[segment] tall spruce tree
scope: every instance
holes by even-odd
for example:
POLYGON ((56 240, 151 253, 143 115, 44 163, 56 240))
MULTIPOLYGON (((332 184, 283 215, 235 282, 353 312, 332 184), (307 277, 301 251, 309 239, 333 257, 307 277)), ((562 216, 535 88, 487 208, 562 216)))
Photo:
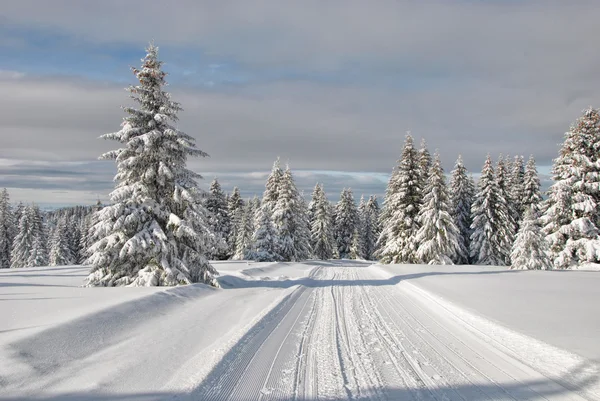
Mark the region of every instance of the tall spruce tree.
POLYGON ((283 171, 280 164, 280 160, 281 159, 277 158, 273 165, 272 170, 270 174, 267 179, 265 186, 265 190, 263 194, 262 202, 262 206, 269 208, 273 212, 277 203, 283 178, 283 171))
POLYGON ((510 171, 510 177, 508 181, 510 195, 514 204, 516 217, 515 218, 516 227, 518 227, 525 211, 528 208, 523 203, 525 172, 525 167, 523 155, 514 156, 510 171))
POLYGON ((421 141, 419 151, 418 150, 419 156, 419 164, 421 176, 421 188, 424 188, 427 182, 429 173, 433 162, 431 155, 428 149, 426 140, 423 138, 421 141))
POLYGON ((524 174, 522 190, 520 199, 521 199, 522 212, 525 213, 525 211, 531 209, 536 218, 540 216, 542 205, 541 186, 534 157, 531 155, 527 163, 524 174))
POLYGON ((450 198, 448 192, 444 173, 438 152, 436 153, 428 177, 428 182, 424 189, 423 203, 418 216, 421 226, 417 234, 417 241, 419 245, 417 252, 417 257, 422 263, 431 264, 452 264, 462 250, 461 245, 460 233, 450 213, 450 198))
POLYGON ((230 222, 231 226, 227 240, 229 257, 233 257, 236 252, 236 245, 240 228, 242 225, 244 202, 242 198, 238 187, 234 187, 232 192, 228 200, 228 211, 230 218, 230 222))
POLYGON ((311 246, 315 259, 324 260, 332 259, 334 256, 333 247, 334 249, 333 224, 330 209, 329 202, 326 197, 322 184, 317 184, 314 189, 312 196, 312 200, 310 204, 311 230, 311 246))
POLYGON ((17 234, 14 239, 11 252, 11 268, 29 267, 44 266, 48 264, 48 256, 46 246, 46 239, 40 209, 35 205, 30 205, 25 207, 21 214, 17 234))
POLYGON ((179 103, 172 101, 170 95, 163 90, 166 75, 158 58, 158 48, 150 43, 141 68, 131 67, 140 85, 128 87, 132 98, 140 108, 124 107, 125 117, 120 131, 103 135, 103 139, 114 140, 123 144, 122 148, 102 154, 101 159, 117 161, 116 189, 109 195, 112 203, 97 212, 97 221, 92 228, 95 243, 91 246, 89 262, 92 266, 87 282, 87 286, 154 286, 186 284, 200 282, 218 286, 215 277, 217 273, 207 260, 210 231, 207 221, 207 212, 202 203, 202 191, 198 188, 197 181, 201 176, 186 167, 187 157, 206 157, 206 153, 196 148, 195 139, 174 127, 172 123, 178 120, 177 113, 182 110, 179 103))
POLYGON ((358 212, 351 189, 343 189, 336 207, 336 217, 334 229, 334 235, 340 260, 350 258, 353 236, 358 224, 358 212))
POLYGON ((50 243, 49 262, 51 266, 57 266, 70 265, 77 262, 70 243, 69 233, 70 229, 69 225, 65 218, 60 218, 53 232, 50 239, 50 243))
POLYGON ((260 207, 257 212, 254 225, 255 227, 251 242, 252 244, 251 249, 247 254, 247 258, 259 262, 269 262, 281 260, 281 256, 278 254, 279 244, 278 242, 279 238, 272 220, 271 212, 269 207, 264 208, 260 207))
POLYGON ((380 232, 379 225, 379 207, 376 196, 370 196, 366 204, 366 209, 364 213, 364 228, 365 232, 364 237, 364 247, 365 259, 369 260, 373 260, 376 249, 377 240, 380 232))
POLYGON ((209 225, 212 232, 215 236, 215 245, 211 251, 210 257, 219 260, 226 260, 229 256, 227 242, 231 228, 231 221, 228 209, 227 201, 225 195, 216 177, 212 182, 209 190, 209 194, 206 201, 206 207, 210 215, 209 225))
POLYGON ((16 231, 16 224, 10 202, 9 193, 5 187, 0 194, 0 269, 5 268, 10 268, 11 264, 11 252, 14 235, 16 231))
POLYGON ((295 184, 292 173, 288 165, 284 172, 280 182, 278 196, 273 213, 273 219, 279 239, 279 245, 278 253, 281 257, 283 261, 300 261, 308 259, 310 255, 310 235, 307 231, 308 225, 305 220, 307 217, 301 203, 300 195, 295 184))
POLYGON ((506 213, 499 214, 500 221, 498 221, 498 226, 502 235, 499 239, 502 244, 501 248, 499 249, 503 256, 504 260, 504 265, 510 266, 510 254, 515 237, 517 226, 518 211, 519 207, 513 198, 510 188, 510 172, 507 164, 501 154, 496 165, 496 182, 498 187, 500 199, 502 199, 501 206, 506 208, 506 213))
POLYGON ((416 235, 420 227, 417 218, 421 205, 422 188, 418 153, 414 147, 412 136, 408 132, 400 159, 390 178, 386 191, 382 216, 382 230, 378 240, 378 250, 377 255, 382 263, 418 263, 416 253, 418 246, 416 235))
POLYGON ((553 249, 554 256, 553 265, 557 268, 574 268, 591 263, 596 264, 600 262, 600 155, 600 112, 590 107, 584 111, 582 116, 574 123, 566 134, 558 158, 554 160, 553 177, 555 183, 551 188, 544 218, 545 230, 553 249), (568 206, 567 212, 561 209, 568 206), (569 201, 563 198, 570 196, 569 201))
POLYGON ((506 226, 502 223, 508 220, 508 211, 506 200, 502 196, 496 178, 490 155, 488 153, 478 184, 478 188, 472 208, 472 214, 470 254, 474 264, 481 265, 506 265, 506 255, 510 252, 510 248, 506 248, 507 244, 506 238, 506 226))
POLYGON ((233 257, 234 260, 241 260, 246 259, 247 256, 252 247, 252 239, 254 231, 254 214, 252 202, 248 202, 240 209, 240 217, 237 233, 235 247, 235 251, 233 257))
POLYGON ((450 195, 450 213, 458 230, 459 236, 459 246, 457 254, 453 262, 457 264, 468 264, 470 260, 469 254, 472 218, 471 213, 471 207, 474 201, 475 189, 474 184, 463 162, 462 156, 459 155, 454 168, 451 174, 450 187, 449 191, 450 195))
POLYGON ((516 237, 512 250, 511 257, 512 262, 511 269, 544 270, 551 269, 551 262, 548 253, 548 245, 543 235, 539 222, 538 211, 536 207, 530 207, 525 211, 523 220, 516 237))

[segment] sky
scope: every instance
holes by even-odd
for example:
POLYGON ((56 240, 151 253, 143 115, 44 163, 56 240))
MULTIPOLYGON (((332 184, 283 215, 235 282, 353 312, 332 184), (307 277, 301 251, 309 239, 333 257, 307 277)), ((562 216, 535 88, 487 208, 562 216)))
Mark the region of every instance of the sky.
POLYGON ((0 11, 0 187, 7 187, 13 201, 36 202, 43 205, 93 204, 98 199, 106 202, 114 186, 115 162, 97 160, 101 153, 119 147, 119 143, 98 139, 101 134, 118 131, 124 114, 120 107, 131 103, 124 88, 136 81, 129 68, 139 65, 149 41, 154 40, 168 76, 168 90, 182 106, 178 128, 196 138, 198 147, 211 157, 189 160, 188 166, 205 177, 201 184, 205 189, 216 176, 227 192, 237 185, 245 197, 262 194, 266 178, 276 157, 290 165, 299 188, 309 195, 316 182, 323 182, 329 198, 335 200, 343 188, 351 186, 357 199, 374 193, 382 198, 389 175, 401 152, 407 130, 411 132, 418 144, 424 138, 432 154, 438 150, 448 173, 460 153, 471 172, 478 174, 487 155, 534 155, 542 173, 547 174, 565 133, 587 106, 600 107, 600 57, 595 40, 600 36, 600 5, 599 1, 455 0, 408 1, 316 0, 291 1, 271 0, 180 0, 172 3, 156 1, 3 0, 0 11))

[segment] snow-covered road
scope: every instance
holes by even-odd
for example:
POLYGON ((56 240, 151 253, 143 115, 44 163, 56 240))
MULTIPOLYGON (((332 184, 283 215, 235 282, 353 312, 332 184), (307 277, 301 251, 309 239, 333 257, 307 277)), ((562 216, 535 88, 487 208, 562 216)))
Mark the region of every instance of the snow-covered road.
MULTIPOLYGON (((213 290, 200 286, 191 286, 156 292, 22 337, 0 337, 0 399, 97 400, 200 400, 205 401, 316 400, 600 400, 598 366, 567 352, 499 326, 472 314, 378 267, 359 262, 333 262, 267 266, 235 273, 221 278, 223 285, 233 289, 213 290)), ((32 322, 19 321, 26 327, 32 322)))

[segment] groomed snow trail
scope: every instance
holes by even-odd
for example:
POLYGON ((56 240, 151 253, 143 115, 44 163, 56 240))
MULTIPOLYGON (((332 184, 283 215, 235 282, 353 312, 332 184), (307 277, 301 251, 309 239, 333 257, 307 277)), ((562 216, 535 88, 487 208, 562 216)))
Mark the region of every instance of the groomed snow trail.
POLYGON ((419 299, 419 292, 382 276, 378 270, 359 264, 352 266, 324 266, 313 271, 312 275, 272 310, 239 341, 194 391, 184 398, 207 401, 360 400, 573 400, 596 399, 597 395, 585 391, 586 377, 580 383, 569 382, 568 389, 538 372, 529 362, 518 358, 476 335, 460 320, 448 315, 446 310, 419 299))

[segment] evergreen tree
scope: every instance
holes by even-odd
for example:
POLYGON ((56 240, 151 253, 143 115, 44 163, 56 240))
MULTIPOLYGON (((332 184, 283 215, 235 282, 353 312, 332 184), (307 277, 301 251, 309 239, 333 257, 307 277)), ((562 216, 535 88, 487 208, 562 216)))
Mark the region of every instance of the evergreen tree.
POLYGON ((536 207, 531 207, 526 210, 513 247, 511 255, 512 263, 512 269, 546 270, 552 267, 551 262, 548 256, 548 245, 544 238, 541 228, 539 224, 538 211, 536 207))
POLYGON ((498 215, 501 219, 498 223, 502 236, 499 238, 502 245, 500 251, 504 259, 504 265, 510 266, 510 254, 515 237, 517 226, 518 210, 519 208, 512 197, 510 187, 510 176, 508 168, 502 156, 500 156, 497 163, 496 172, 496 181, 499 191, 499 195, 502 200, 501 205, 505 205, 506 213, 502 213, 498 215))
POLYGON ((252 237, 252 247, 247 255, 248 259, 260 262, 268 262, 281 260, 281 256, 277 252, 279 246, 277 233, 272 221, 271 212, 269 207, 261 208, 257 212, 255 222, 255 230, 252 237))
POLYGON ((235 251, 233 257, 234 260, 241 260, 245 259, 252 246, 252 238, 254 231, 254 225, 253 221, 254 217, 252 202, 247 202, 240 210, 240 223, 237 229, 237 234, 235 246, 235 251))
POLYGON ((471 207, 474 201, 475 189, 472 178, 468 176, 468 172, 463 162, 462 156, 459 155, 454 168, 451 174, 450 189, 450 213, 457 228, 459 235, 458 239, 459 243, 458 251, 453 262, 457 264, 469 264, 469 254, 472 218, 471 213, 471 207))
POLYGON ((367 260, 367 245, 368 229, 370 226, 370 212, 368 208, 367 201, 365 201, 364 195, 361 195, 358 208, 358 212, 357 227, 356 231, 359 236, 360 253, 359 258, 367 260))
POLYGON ((510 252, 510 248, 506 250, 506 226, 502 224, 508 220, 507 214, 508 212, 506 201, 502 196, 496 178, 491 159, 488 153, 488 156, 483 167, 474 203, 472 207, 472 215, 470 255, 475 264, 482 265, 504 265, 506 261, 506 254, 510 252))
POLYGON ((112 204, 97 211, 97 221, 92 228, 92 237, 96 240, 90 249, 89 263, 93 266, 86 282, 88 286, 141 286, 174 285, 200 282, 218 286, 214 277, 217 273, 206 258, 210 241, 210 230, 207 222, 208 214, 202 203, 202 191, 198 188, 197 181, 201 176, 186 168, 187 157, 206 157, 206 153, 196 148, 195 139, 170 125, 178 120, 177 114, 181 109, 179 103, 172 101, 169 94, 164 91, 166 73, 162 71, 162 62, 158 60, 158 48, 150 44, 140 69, 133 67, 132 71, 141 85, 128 87, 132 97, 140 108, 125 107, 126 116, 120 131, 103 135, 102 138, 120 142, 125 147, 104 154, 100 158, 117 162, 116 188, 110 195, 112 204))
POLYGON ((70 245, 69 230, 69 226, 66 220, 64 218, 59 220, 57 225, 51 236, 49 262, 51 266, 57 266, 70 265, 75 263, 75 258, 70 245))
POLYGON ((227 242, 231 229, 231 222, 226 197, 216 177, 211 184, 206 203, 206 207, 210 215, 210 228, 215 236, 215 245, 211 252, 210 257, 219 260, 226 260, 229 256, 227 242))
POLYGON ((352 192, 350 189, 344 189, 341 194, 339 202, 337 203, 336 212, 336 216, 334 234, 340 260, 350 258, 351 248, 354 233, 357 228, 358 222, 358 212, 354 200, 352 192))
POLYGON ((599 237, 600 209, 600 112, 588 107, 565 135, 564 141, 558 158, 554 160, 553 177, 555 183, 551 188, 546 212, 544 217, 545 231, 548 236, 554 256, 553 265, 557 268, 572 268, 587 264, 600 262, 600 242, 599 237), (569 207, 566 211, 560 208, 569 207))
POLYGON ((525 166, 523 156, 519 155, 520 156, 515 156, 510 170, 509 187, 510 196, 513 201, 515 210, 515 222, 517 227, 518 227, 525 211, 528 208, 523 204, 524 194, 525 166))
POLYGON ((379 207, 376 196, 370 196, 366 204, 366 209, 364 213, 364 249, 365 259, 372 260, 376 251, 377 240, 380 234, 379 223, 379 207))
POLYGON ((236 245, 240 228, 242 224, 244 202, 237 187, 234 187, 232 193, 229 198, 228 203, 228 212, 230 217, 231 227, 227 241, 228 245, 228 251, 229 257, 233 257, 236 251, 236 245))
POLYGON ((262 206, 272 209, 271 212, 275 209, 278 199, 283 178, 283 171, 280 165, 280 160, 281 159, 277 158, 273 165, 272 170, 266 181, 264 195, 263 193, 262 206))
POLYGON ((314 189, 310 206, 311 226, 311 246, 315 259, 324 260, 332 259, 334 256, 333 247, 334 249, 333 227, 329 202, 326 197, 322 184, 317 184, 314 189))
POLYGON ((276 205, 273 214, 273 219, 279 239, 279 248, 277 252, 281 257, 283 261, 299 261, 307 259, 310 255, 310 239, 308 233, 306 232, 307 224, 305 220, 306 216, 301 205, 300 195, 295 185, 289 165, 283 174, 279 187, 279 191, 276 205))
POLYGON ((46 245, 44 231, 41 214, 39 208, 34 205, 26 206, 21 214, 21 218, 19 222, 18 232, 14 239, 11 252, 11 268, 44 266, 48 264, 46 245))
POLYGON ((417 257, 425 264, 453 264, 461 250, 460 233, 454 222, 450 212, 450 201, 445 178, 439 155, 436 153, 432 166, 428 175, 428 182, 424 189, 423 203, 418 216, 421 226, 417 234, 417 241, 420 245, 417 251, 417 257))
POLYGON ((534 216, 539 217, 541 211, 542 199, 540 187, 541 187, 540 180, 538 174, 534 157, 531 154, 526 166, 523 179, 523 188, 520 199, 521 199, 521 204, 523 208, 523 213, 527 210, 532 209, 534 216))
POLYGON ((16 230, 15 228, 16 224, 14 220, 14 216, 11 208, 9 194, 5 187, 0 194, 0 268, 9 268, 11 265, 11 252, 14 234, 16 230))
POLYGON ((362 235, 359 234, 359 230, 355 228, 352 238, 349 257, 350 259, 359 260, 364 260, 364 243, 362 235))
POLYGON ((382 230, 378 240, 378 250, 377 255, 382 263, 417 263, 416 253, 418 246, 416 234, 420 227, 417 218, 421 205, 422 188, 418 154, 414 146, 412 136, 408 133, 401 157, 389 181, 384 202, 384 208, 381 219, 382 223, 382 230))
POLYGON ((429 173, 432 165, 432 158, 427 146, 426 140, 423 138, 420 144, 420 148, 418 152, 419 154, 419 168, 421 176, 421 188, 424 188, 427 182, 429 173))

